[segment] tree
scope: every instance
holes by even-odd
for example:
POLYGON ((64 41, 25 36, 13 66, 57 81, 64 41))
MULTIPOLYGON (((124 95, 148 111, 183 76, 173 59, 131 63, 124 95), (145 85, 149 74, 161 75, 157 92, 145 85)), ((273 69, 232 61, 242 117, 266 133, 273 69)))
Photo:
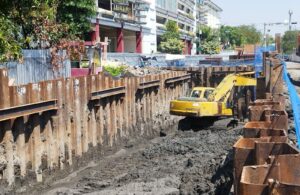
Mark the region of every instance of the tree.
POLYGON ((176 22, 174 21, 169 20, 166 25, 166 31, 162 36, 162 41, 160 45, 160 50, 165 53, 177 54, 181 54, 184 47, 182 40, 180 40, 180 35, 178 26, 176 22))
POLYGON ((242 36, 242 44, 256 44, 260 43, 262 36, 261 32, 254 27, 255 26, 249 25, 241 25, 243 26, 239 26, 238 28, 242 36))
POLYGON ((286 31, 282 39, 282 48, 284 53, 287 54, 291 54, 295 51, 294 50, 297 46, 297 37, 300 32, 300 31, 286 31))
POLYGON ((15 27, 20 29, 18 33, 21 35, 18 41, 22 44, 22 48, 49 48, 59 43, 63 39, 67 39, 71 40, 83 38, 83 34, 91 30, 91 25, 90 19, 96 15, 95 6, 95 0, 78 0, 74 1, 68 0, 4 0, 0 2, 0 15, 10 20, 15 27))
POLYGON ((169 20, 166 25, 166 31, 162 36, 162 41, 167 41, 169 39, 180 39, 180 35, 178 26, 176 22, 171 20, 169 20))
POLYGON ((201 45, 199 45, 198 51, 200 51, 204 54, 215 54, 220 53, 220 34, 218 30, 217 29, 213 29, 207 26, 202 26, 204 27, 201 27, 202 34, 201 39, 201 45))
POLYGON ((243 35, 241 33, 240 29, 238 27, 226 26, 221 26, 220 31, 221 42, 225 47, 234 48, 236 46, 241 46, 243 41, 243 35))
POLYGON ((1 22, 0 29, 0 62, 11 60, 19 59, 21 55, 21 48, 16 39, 15 40, 15 36, 17 33, 17 29, 15 28, 14 27, 11 22, 3 17, 0 17, 0 24, 1 22))
POLYGON ((95 0, 60 0, 58 4, 57 13, 57 21, 60 23, 68 24, 69 28, 68 34, 69 33, 70 33, 76 37, 83 38, 83 35, 91 30, 91 25, 89 19, 94 17, 95 15, 96 17, 96 9, 95 0))
POLYGON ((177 54, 181 54, 182 52, 183 47, 184 49, 184 45, 182 41, 178 39, 172 38, 165 41, 166 42, 161 42, 160 47, 162 52, 163 51, 165 53, 177 54))

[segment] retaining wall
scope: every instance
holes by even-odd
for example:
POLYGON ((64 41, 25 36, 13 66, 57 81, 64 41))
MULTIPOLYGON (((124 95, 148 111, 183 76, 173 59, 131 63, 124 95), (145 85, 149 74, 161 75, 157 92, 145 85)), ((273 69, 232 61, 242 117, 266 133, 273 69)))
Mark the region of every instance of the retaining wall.
POLYGON ((192 86, 214 86, 224 78, 228 73, 250 71, 254 68, 250 66, 230 67, 203 67, 184 69, 164 70, 164 73, 139 77, 124 78, 116 80, 103 74, 72 78, 44 81, 38 83, 16 86, 8 86, 8 77, 7 70, 0 69, 0 180, 4 181, 11 185, 17 180, 24 181, 28 176, 42 182, 46 176, 57 170, 67 169, 77 164, 88 154, 95 156, 101 156, 103 152, 108 151, 135 137, 151 137, 159 135, 161 129, 166 129, 178 122, 178 118, 169 116, 169 101, 186 94, 192 86))
POLYGON ((150 75, 142 77, 134 77, 115 80, 102 74, 83 77, 71 78, 47 81, 20 86, 8 86, 7 70, 0 70, 0 142, 0 179, 7 181, 10 185, 14 183, 16 179, 24 179, 28 174, 40 181, 48 174, 58 169, 63 169, 72 165, 91 148, 113 147, 132 136, 149 136, 158 135, 160 129, 168 127, 173 123, 168 113, 170 100, 186 93, 189 88, 190 75, 185 72, 172 72, 156 75, 150 75))

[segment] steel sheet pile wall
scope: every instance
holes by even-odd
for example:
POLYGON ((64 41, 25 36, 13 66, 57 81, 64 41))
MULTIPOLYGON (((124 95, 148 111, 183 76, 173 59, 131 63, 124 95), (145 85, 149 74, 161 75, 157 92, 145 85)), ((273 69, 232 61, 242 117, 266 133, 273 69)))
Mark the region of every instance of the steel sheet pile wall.
POLYGON ((192 75, 193 87, 196 86, 216 87, 224 78, 226 76, 229 74, 234 73, 250 72, 254 71, 254 66, 248 66, 245 65, 241 66, 207 66, 191 67, 185 68, 187 67, 178 68, 180 67, 169 67, 164 69, 175 71, 186 71, 192 75))
MULTIPOLYGON (((45 81, 34 84, 30 84, 22 86, 8 86, 7 70, 0 70, 0 168, 0 179, 6 180, 11 186, 16 178, 21 179, 30 173, 36 176, 37 181, 42 181, 44 176, 56 169, 62 169, 75 163, 74 160, 83 155, 93 148, 97 150, 102 147, 118 146, 122 139, 127 139, 131 136, 151 136, 158 135, 160 129, 169 127, 172 121, 168 113, 169 101, 185 93, 189 89, 190 76, 185 72, 171 72, 141 77, 133 77, 116 80, 101 74, 82 77, 45 81)), ((95 152, 94 156, 100 154, 95 152)))
POLYGON ((277 71, 283 68, 279 60, 274 59, 275 55, 268 59, 271 63, 265 63, 265 70, 269 70, 264 72, 264 80, 267 86, 257 86, 266 89, 265 95, 257 94, 260 96, 265 96, 265 99, 258 99, 249 107, 250 113, 250 121, 244 127, 244 137, 239 139, 234 146, 234 186, 235 194, 244 195, 250 195, 255 194, 259 195, 270 194, 299 194, 300 188, 300 178, 299 174, 300 168, 300 151, 288 140, 288 116, 285 110, 285 99, 282 95, 282 71, 277 71))

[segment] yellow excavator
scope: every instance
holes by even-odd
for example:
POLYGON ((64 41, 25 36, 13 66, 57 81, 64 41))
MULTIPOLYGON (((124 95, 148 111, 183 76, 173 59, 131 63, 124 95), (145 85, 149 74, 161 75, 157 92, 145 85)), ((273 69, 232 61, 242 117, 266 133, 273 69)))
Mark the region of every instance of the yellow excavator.
POLYGON ((252 77, 254 74, 254 72, 245 72, 247 73, 234 74, 230 74, 225 77, 222 81, 216 88, 202 87, 194 87, 189 97, 182 97, 176 100, 172 100, 170 103, 170 114, 172 115, 192 117, 214 117, 229 116, 233 116, 233 109, 234 105, 228 101, 234 91, 234 88, 237 87, 256 86, 256 79, 252 77))

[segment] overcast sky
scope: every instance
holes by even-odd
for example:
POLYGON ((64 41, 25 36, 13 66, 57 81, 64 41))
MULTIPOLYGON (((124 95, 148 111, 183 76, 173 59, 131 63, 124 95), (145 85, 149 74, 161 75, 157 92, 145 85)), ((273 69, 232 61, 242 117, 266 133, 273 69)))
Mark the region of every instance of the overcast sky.
MULTIPOLYGON (((283 22, 289 18, 288 11, 292 9, 293 13, 292 20, 299 23, 297 25, 293 25, 293 29, 300 29, 300 0, 246 0, 212 0, 217 4, 223 9, 221 23, 227 25, 254 24, 258 29, 263 30, 263 23, 278 22, 283 22)), ((271 34, 282 33, 288 29, 288 26, 280 26, 275 27, 269 27, 271 34)))

